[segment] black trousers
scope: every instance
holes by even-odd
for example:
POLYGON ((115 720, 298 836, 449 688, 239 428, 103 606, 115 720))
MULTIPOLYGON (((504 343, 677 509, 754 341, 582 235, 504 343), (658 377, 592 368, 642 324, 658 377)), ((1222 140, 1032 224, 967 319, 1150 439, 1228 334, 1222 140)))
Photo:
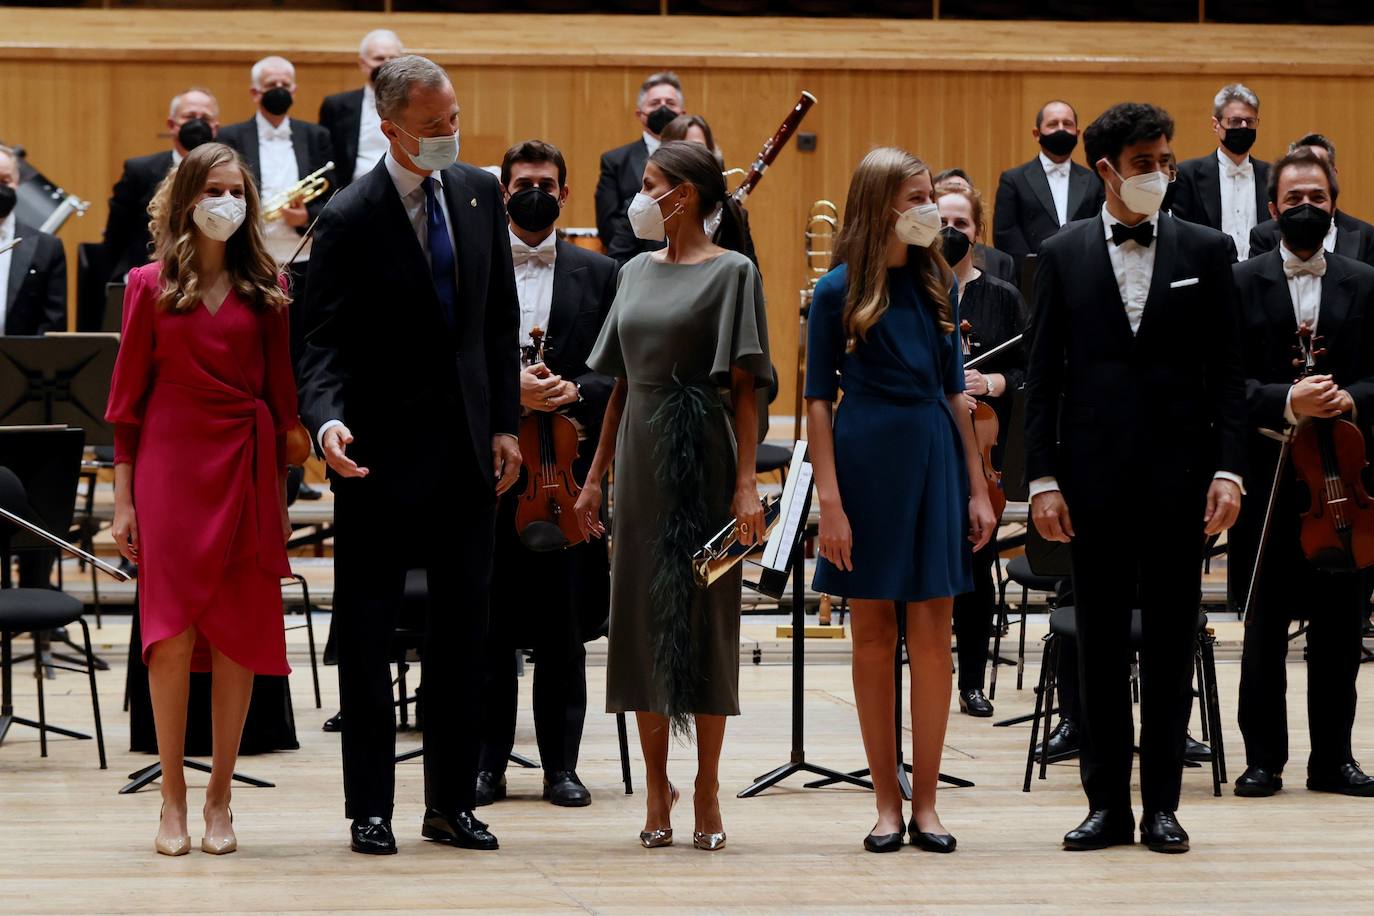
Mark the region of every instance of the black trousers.
POLYGON ((974 553, 972 559, 974 591, 956 596, 953 611, 953 628, 957 643, 958 688, 964 690, 984 688, 993 616, 996 610, 996 592, 993 577, 993 564, 997 556, 994 541, 974 553))
POLYGON ((482 681, 482 653, 487 624, 495 498, 490 486, 472 472, 468 455, 449 449, 465 469, 427 502, 418 487, 406 487, 403 480, 384 481, 377 466, 368 478, 334 481, 336 598, 333 625, 338 645, 345 811, 347 818, 392 817, 394 797, 395 715, 391 683, 390 646, 408 568, 426 568, 429 592, 421 668, 421 691, 423 696, 424 792, 426 806, 450 813, 474 807, 478 749, 478 699, 482 681))
POLYGON ((1082 501, 1069 500, 1076 532, 1072 545, 1083 739, 1080 757, 1081 776, 1091 809, 1130 810, 1134 723, 1130 681, 1132 608, 1139 606, 1142 612, 1140 774, 1142 800, 1145 813, 1176 811, 1179 799, 1186 732, 1191 709, 1191 679, 1201 583, 1202 501, 1184 499, 1114 516, 1082 501))

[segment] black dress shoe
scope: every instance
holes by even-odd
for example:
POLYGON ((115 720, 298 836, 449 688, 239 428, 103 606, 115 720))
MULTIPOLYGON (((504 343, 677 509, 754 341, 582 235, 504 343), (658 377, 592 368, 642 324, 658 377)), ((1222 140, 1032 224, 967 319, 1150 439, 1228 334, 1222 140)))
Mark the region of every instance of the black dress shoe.
POLYGON ((568 807, 581 807, 590 805, 592 799, 589 791, 574 772, 569 770, 545 774, 544 783, 543 798, 557 806, 568 807))
POLYGON ((1270 797, 1283 788, 1283 781, 1281 775, 1263 768, 1255 766, 1248 766, 1243 774, 1236 780, 1233 791, 1236 796, 1243 797, 1270 797))
MULTIPOLYGON (((1070 718, 1065 717, 1060 720, 1059 724, 1049 737, 1048 746, 1049 759, 1052 761, 1077 755, 1081 745, 1081 733, 1076 721, 1070 718)), ((1041 748, 1037 746, 1036 753, 1036 760, 1040 759, 1041 748)))
POLYGON ((991 717, 994 712, 993 706, 980 687, 973 689, 960 689, 959 694, 959 704, 961 712, 972 717, 991 717))
POLYGON ((485 806, 507 797, 507 785, 505 775, 482 770, 477 775, 475 803, 477 807, 485 806))
POLYGON ((342 713, 338 712, 323 723, 322 727, 322 731, 332 733, 337 733, 341 731, 342 727, 342 713))
POLYGON ((862 847, 867 851, 873 853, 887 853, 900 851, 904 844, 905 834, 900 828, 897 833, 877 835, 871 833, 865 836, 862 847))
POLYGON ((1185 740, 1185 760, 1199 763, 1204 762, 1210 762, 1212 758, 1212 751, 1209 746, 1195 739, 1189 733, 1185 740))
POLYGON ((955 837, 949 834, 937 834, 921 831, 917 827, 916 822, 913 817, 908 825, 911 845, 924 851, 939 853, 951 853, 956 850, 957 842, 955 837))
POLYGON ((1189 850, 1189 836, 1179 823, 1173 812, 1157 812, 1143 816, 1140 827, 1141 840, 1152 851, 1170 854, 1184 853, 1189 850))
POLYGON ((302 480, 298 488, 297 495, 297 499, 308 500, 318 500, 322 498, 322 492, 308 483, 302 480))
POLYGON ((397 853, 397 847, 389 820, 380 817, 354 818, 351 827, 351 848, 354 852, 372 855, 391 855, 397 853))
POLYGON ((1101 849, 1117 845, 1129 845, 1134 843, 1135 820, 1129 810, 1119 812, 1109 809, 1099 809, 1091 811, 1082 823, 1064 836, 1063 843, 1065 849, 1077 851, 1101 849))
POLYGON ((1315 773, 1309 770, 1307 789, 1314 791, 1334 793, 1360 797, 1374 797, 1374 778, 1364 773, 1357 762, 1349 761, 1333 771, 1319 771, 1315 773))
POLYGON ((471 811, 461 810, 450 815, 444 814, 434 809, 426 809, 421 834, 427 839, 452 845, 460 848, 476 850, 495 850, 499 848, 498 840, 487 830, 487 825, 475 818, 471 811))

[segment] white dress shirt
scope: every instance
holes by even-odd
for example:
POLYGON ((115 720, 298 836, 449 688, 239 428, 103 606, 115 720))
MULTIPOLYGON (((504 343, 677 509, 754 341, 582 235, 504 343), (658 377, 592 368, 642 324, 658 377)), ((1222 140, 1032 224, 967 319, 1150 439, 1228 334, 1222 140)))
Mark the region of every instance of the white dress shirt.
POLYGON ((1236 165, 1219 147, 1218 153, 1221 205, 1221 229, 1235 241, 1239 260, 1246 260, 1249 255, 1249 234, 1257 223, 1254 163, 1248 156, 1242 164, 1236 165))
POLYGON ((1048 157, 1045 153, 1041 152, 1038 157, 1043 168, 1051 191, 1056 211, 1056 216, 1060 226, 1064 226, 1068 221, 1068 192, 1071 161, 1067 160, 1061 163, 1056 163, 1048 157))
POLYGON ((556 254, 557 233, 551 230, 545 239, 532 248, 513 233, 509 232, 521 317, 519 341, 522 347, 532 342, 531 331, 535 328, 540 328, 547 334, 550 317, 556 254))
POLYGON ((356 181, 375 167, 389 148, 389 141, 380 128, 381 120, 376 108, 376 99, 372 85, 364 86, 359 129, 358 144, 353 175, 356 181))
POLYGON ((1333 220, 1323 240, 1323 247, 1326 252, 1334 253, 1335 249, 1337 233, 1337 227, 1333 216, 1333 220))
MULTIPOLYGON (((259 159, 261 178, 261 199, 267 201, 296 184, 301 177, 292 142, 290 118, 286 116, 275 128, 260 111, 255 114, 259 146, 259 159)), ((280 264, 290 257, 300 243, 301 237, 294 227, 288 226, 283 218, 264 222, 264 237, 268 251, 276 262, 280 264)), ((296 261, 308 260, 309 247, 308 242, 296 261)))
MULTIPOLYGON (((1305 322, 1316 336, 1319 319, 1323 277, 1326 269, 1325 249, 1317 252, 1309 259, 1304 261, 1291 251, 1284 241, 1280 241, 1280 251, 1296 324, 1302 326, 1305 322)), ((1292 388, 1290 387, 1285 403, 1284 416, 1290 426, 1295 426, 1298 421, 1291 409, 1292 388)))
POLYGON ((662 141, 647 131, 643 131, 643 139, 647 147, 649 155, 652 155, 662 145, 662 141))
MULTIPOLYGON (((0 336, 4 335, 7 312, 9 277, 13 249, 0 253, 0 336)), ((0 223, 0 249, 14 241, 16 220, 12 211, 0 223)))

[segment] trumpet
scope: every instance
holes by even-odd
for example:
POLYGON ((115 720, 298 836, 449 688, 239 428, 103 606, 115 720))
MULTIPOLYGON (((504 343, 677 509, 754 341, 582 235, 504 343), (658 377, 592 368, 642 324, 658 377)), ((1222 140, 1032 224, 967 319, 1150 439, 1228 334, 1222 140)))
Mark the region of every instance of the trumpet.
POLYGON ((705 588, 711 585, 741 562, 749 554, 762 549, 767 539, 772 533, 781 516, 781 499, 774 493, 763 500, 765 534, 758 544, 749 547, 740 543, 737 520, 733 519, 692 555, 692 568, 698 586, 705 588))
POLYGON ((301 179, 293 185, 270 198, 263 206, 263 220, 268 221, 279 219, 285 209, 311 202, 325 193, 330 186, 330 182, 323 175, 334 168, 334 161, 329 161, 320 169, 301 179))

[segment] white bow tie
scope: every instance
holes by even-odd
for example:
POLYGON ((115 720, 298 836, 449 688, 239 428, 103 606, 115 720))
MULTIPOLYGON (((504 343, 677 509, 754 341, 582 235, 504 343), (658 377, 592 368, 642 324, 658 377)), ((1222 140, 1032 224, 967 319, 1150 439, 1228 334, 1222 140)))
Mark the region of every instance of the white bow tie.
POLYGON ((263 129, 261 135, 262 139, 271 140, 285 140, 290 141, 292 136, 289 125, 285 124, 276 127, 268 126, 263 129))
POLYGON ((539 264, 548 267, 554 266, 555 260, 555 250, 551 247, 532 248, 524 245, 512 245, 512 258, 514 266, 521 266, 532 260, 539 264))
POLYGON ((1239 165, 1228 162, 1226 166, 1226 175, 1229 179, 1238 177, 1249 178, 1253 177, 1254 172, 1252 163, 1248 158, 1243 164, 1239 165))
POLYGON ((1052 175, 1060 177, 1069 175, 1069 162, 1055 164, 1048 167, 1046 171, 1047 175, 1052 175))
POLYGON ((1291 259, 1285 258, 1283 264, 1283 270, 1286 277, 1290 279, 1299 276, 1310 276, 1319 278, 1323 277, 1327 266, 1323 251, 1320 251, 1307 261, 1302 261, 1295 258, 1291 259))

